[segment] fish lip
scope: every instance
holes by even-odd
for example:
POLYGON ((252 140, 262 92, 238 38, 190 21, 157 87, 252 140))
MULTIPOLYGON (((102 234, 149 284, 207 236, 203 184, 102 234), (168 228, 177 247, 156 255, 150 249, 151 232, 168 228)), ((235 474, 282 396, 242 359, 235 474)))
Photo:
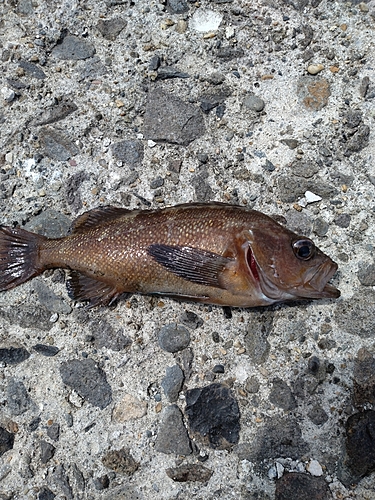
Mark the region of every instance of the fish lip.
POLYGON ((315 290, 319 293, 318 297, 327 298, 338 298, 341 294, 339 290, 333 285, 329 282, 338 269, 338 265, 334 262, 329 260, 320 265, 312 277, 308 280, 308 284, 315 290))

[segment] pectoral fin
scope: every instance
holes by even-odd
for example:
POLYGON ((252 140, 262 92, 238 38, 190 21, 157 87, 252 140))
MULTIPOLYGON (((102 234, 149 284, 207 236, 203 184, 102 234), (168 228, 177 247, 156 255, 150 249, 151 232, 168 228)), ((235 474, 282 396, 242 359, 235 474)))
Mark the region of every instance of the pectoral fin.
POLYGON ((187 246, 171 246, 159 244, 155 244, 148 247, 148 254, 169 271, 186 280, 202 285, 223 288, 223 286, 220 281, 220 275, 224 269, 232 260, 215 253, 187 246))

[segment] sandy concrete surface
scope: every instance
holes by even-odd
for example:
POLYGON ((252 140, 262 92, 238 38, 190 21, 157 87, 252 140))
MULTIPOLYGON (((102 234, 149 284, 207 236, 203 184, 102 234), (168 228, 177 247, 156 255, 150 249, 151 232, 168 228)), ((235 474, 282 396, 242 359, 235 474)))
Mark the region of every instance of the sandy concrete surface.
POLYGON ((248 206, 273 216, 298 233, 311 237, 340 267, 332 281, 341 291, 340 299, 288 304, 253 310, 227 309, 146 296, 130 296, 111 308, 87 309, 69 298, 64 284, 69 274, 62 270, 49 271, 16 289, 0 294, 0 500, 101 499, 143 500, 228 499, 258 500, 349 499, 375 499, 375 268, 374 257, 375 233, 375 2, 312 0, 233 0, 87 1, 0 0, 0 223, 16 225, 54 237, 66 234, 72 221, 83 212, 104 204, 142 209, 213 200, 248 206))

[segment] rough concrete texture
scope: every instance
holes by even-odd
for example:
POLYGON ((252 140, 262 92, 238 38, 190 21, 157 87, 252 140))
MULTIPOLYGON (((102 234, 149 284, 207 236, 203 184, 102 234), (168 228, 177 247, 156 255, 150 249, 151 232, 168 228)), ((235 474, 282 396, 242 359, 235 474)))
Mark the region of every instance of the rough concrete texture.
POLYGON ((102 204, 151 209, 181 202, 216 200, 255 207, 309 236, 340 265, 333 282, 342 290, 340 299, 276 306, 260 310, 233 310, 141 296, 127 296, 113 308, 86 309, 67 298, 64 270, 51 271, 0 297, 0 499, 180 500, 191 499, 375 499, 374 419, 375 313, 374 247, 375 243, 375 2, 316 0, 125 0, 93 1, 0 0, 0 224, 17 224, 54 237, 65 234, 71 221, 84 211, 102 204), (172 397, 165 388, 168 366, 182 369, 172 397), (173 339, 159 340, 173 326, 173 339), (171 342, 179 348, 164 349, 171 342), (190 396, 187 415, 185 396, 190 396))

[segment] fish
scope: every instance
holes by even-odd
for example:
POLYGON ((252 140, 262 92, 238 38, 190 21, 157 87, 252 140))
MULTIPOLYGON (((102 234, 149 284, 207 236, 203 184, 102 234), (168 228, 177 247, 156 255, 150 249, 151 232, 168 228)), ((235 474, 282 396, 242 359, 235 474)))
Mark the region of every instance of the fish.
POLYGON ((329 282, 339 267, 307 237, 296 234, 263 213, 240 206, 216 202, 183 204, 155 210, 131 210, 126 208, 107 206, 96 208, 82 214, 74 221, 70 234, 64 237, 51 239, 18 227, 0 226, 0 292, 16 287, 49 269, 62 268, 69 270, 67 285, 68 295, 72 300, 87 302, 88 307, 113 305, 124 293, 148 294, 215 305, 246 308, 271 305, 275 303, 311 299, 332 299, 340 297, 340 291, 329 282))

